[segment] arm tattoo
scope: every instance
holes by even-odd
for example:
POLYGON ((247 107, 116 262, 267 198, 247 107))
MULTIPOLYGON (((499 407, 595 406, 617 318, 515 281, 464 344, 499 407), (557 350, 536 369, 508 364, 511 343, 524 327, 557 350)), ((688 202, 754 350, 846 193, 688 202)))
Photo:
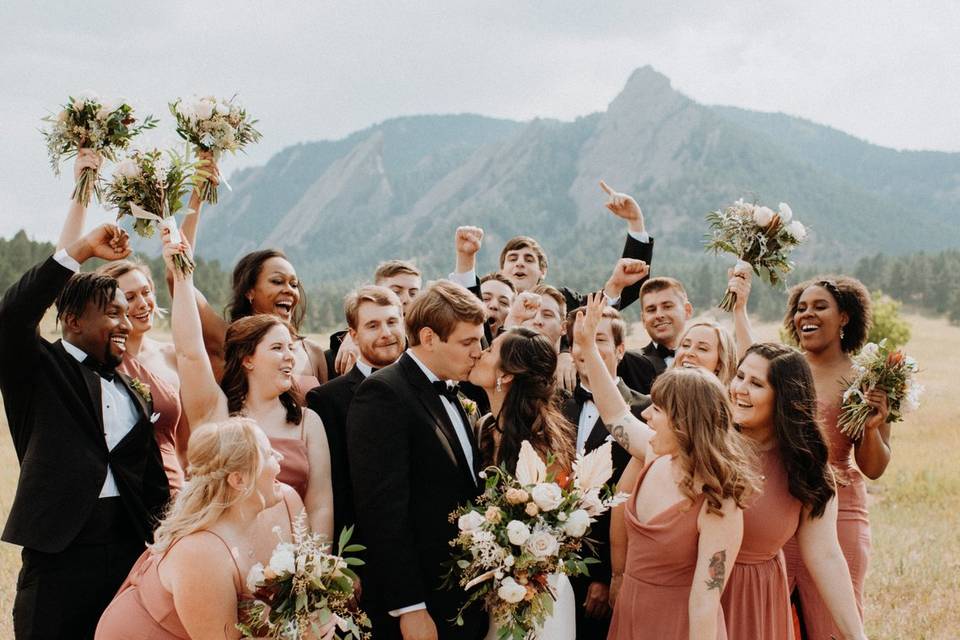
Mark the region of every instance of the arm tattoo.
POLYGON ((629 453, 630 449, 629 437, 625 426, 620 423, 615 423, 610 427, 610 432, 618 444, 629 453))
POLYGON ((715 589, 722 592, 725 579, 725 568, 726 550, 721 550, 713 554, 709 562, 709 578, 706 582, 708 590, 715 589))

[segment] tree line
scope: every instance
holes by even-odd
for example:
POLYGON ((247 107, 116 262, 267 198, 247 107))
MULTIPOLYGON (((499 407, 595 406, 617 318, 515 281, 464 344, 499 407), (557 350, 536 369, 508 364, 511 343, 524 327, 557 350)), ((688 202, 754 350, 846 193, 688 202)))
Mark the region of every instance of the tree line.
MULTIPOLYGON (((946 277, 951 273, 960 273, 960 250, 947 250, 936 253, 922 252, 898 256, 879 254, 861 258, 851 265, 802 265, 789 275, 787 283, 795 283, 817 275, 845 273, 858 277, 872 292, 881 291, 912 309, 945 316, 954 324, 960 324, 960 279, 946 277)), ((714 307, 722 296, 727 278, 728 261, 708 256, 702 256, 692 259, 654 262, 653 275, 671 275, 685 284, 691 301, 698 313, 714 307)), ((306 315, 302 329, 306 332, 319 332, 343 326, 342 301, 350 286, 343 284, 308 284, 306 294, 306 315)), ((33 241, 21 230, 10 239, 0 238, 0 291, 5 291, 25 270, 53 253, 53 243, 33 241)), ((214 308, 223 309, 230 298, 230 273, 215 260, 209 262, 198 257, 195 278, 196 287, 205 294, 214 308)), ((755 279, 749 307, 753 316, 766 321, 781 319, 786 306, 786 291, 768 286, 755 279)), ((587 289, 602 285, 608 274, 598 267, 571 273, 557 269, 557 280, 549 280, 587 289)), ((165 271, 162 258, 137 254, 136 258, 146 264, 157 277, 165 271)), ((158 281, 157 298, 159 306, 168 308, 171 300, 166 287, 158 281)), ((627 311, 628 321, 639 318, 639 306, 635 305, 627 311)), ((98 264, 89 264, 85 268, 95 269, 98 264)))

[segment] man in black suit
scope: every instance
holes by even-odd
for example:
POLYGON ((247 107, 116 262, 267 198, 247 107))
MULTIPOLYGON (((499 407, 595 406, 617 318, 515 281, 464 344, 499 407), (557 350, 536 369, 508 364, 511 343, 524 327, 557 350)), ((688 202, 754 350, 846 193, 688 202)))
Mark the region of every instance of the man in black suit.
POLYGON ((451 552, 449 541, 457 536, 457 527, 447 519, 451 511, 480 494, 477 474, 480 463, 475 437, 451 381, 465 380, 481 354, 484 314, 480 301, 466 289, 448 280, 432 282, 414 301, 404 318, 409 348, 397 363, 369 376, 357 389, 347 417, 347 442, 356 513, 368 549, 364 591, 365 605, 371 616, 377 639, 479 639, 487 632, 487 614, 474 606, 465 613, 463 627, 451 624, 466 596, 460 589, 446 590, 441 586, 451 552))
MULTIPOLYGON (((611 563, 609 541, 610 517, 607 511, 592 524, 590 537, 596 541, 595 552, 601 563, 590 565, 590 576, 578 576, 571 579, 577 602, 576 616, 578 640, 605 640, 610 625, 609 591, 611 576, 611 563)), ((610 438, 608 431, 600 419, 599 411, 593 401, 588 378, 585 373, 578 347, 574 344, 571 352, 579 373, 579 382, 572 395, 566 397, 562 406, 565 417, 577 427, 576 450, 590 453, 610 438)), ((626 329, 619 312, 608 306, 604 310, 596 335, 596 344, 610 375, 616 377, 617 364, 624 353, 626 329)), ((618 379, 618 388, 633 414, 639 418, 641 413, 650 403, 650 397, 631 390, 622 380, 618 379)), ((613 474, 608 482, 615 486, 630 459, 630 454, 617 443, 612 441, 613 474)), ((573 345, 573 331, 576 309, 568 316, 568 339, 573 345)))
POLYGON ((11 434, 20 465, 19 481, 2 540, 24 547, 13 615, 16 638, 92 638, 98 619, 151 537, 156 520, 170 495, 152 425, 152 406, 145 388, 113 369, 121 361, 130 327, 125 298, 115 279, 92 273, 77 274, 79 264, 92 257, 118 259, 130 254, 126 234, 113 225, 103 225, 30 270, 0 300, 0 384, 11 434), (39 322, 55 299, 64 339, 51 343, 39 335, 39 322))
POLYGON ((672 364, 674 353, 684 332, 686 324, 693 314, 693 309, 683 286, 678 280, 668 277, 656 277, 646 281, 640 289, 641 318, 647 333, 651 340, 641 351, 627 351, 618 368, 618 374, 629 387, 641 393, 648 394, 656 377, 672 364))
MULTIPOLYGON (((311 390, 306 397, 307 406, 321 416, 330 450, 331 474, 334 499, 334 526, 335 538, 344 528, 356 524, 353 503, 353 494, 347 454, 346 426, 348 411, 357 388, 371 373, 394 363, 404 351, 406 340, 404 332, 401 300, 393 291, 382 286, 366 285, 352 292, 345 298, 344 309, 350 337, 359 350, 360 356, 349 372, 311 390)), ((361 542, 359 531, 354 533, 353 542, 361 542)))

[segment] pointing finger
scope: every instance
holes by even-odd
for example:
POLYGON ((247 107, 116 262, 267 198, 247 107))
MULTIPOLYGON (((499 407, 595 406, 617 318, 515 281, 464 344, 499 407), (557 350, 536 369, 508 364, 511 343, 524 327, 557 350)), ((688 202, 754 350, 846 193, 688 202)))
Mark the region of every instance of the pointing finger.
POLYGON ((605 181, 601 179, 599 183, 600 188, 608 195, 612 197, 616 193, 605 181))

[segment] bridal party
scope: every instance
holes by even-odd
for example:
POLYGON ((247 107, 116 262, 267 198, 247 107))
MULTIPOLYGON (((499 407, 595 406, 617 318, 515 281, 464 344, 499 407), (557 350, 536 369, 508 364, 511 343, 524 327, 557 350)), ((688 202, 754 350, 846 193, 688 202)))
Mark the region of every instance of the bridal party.
POLYGON ((16 639, 176 640, 373 638, 379 640, 724 640, 862 640, 872 535, 864 479, 881 477, 891 460, 891 424, 914 398, 909 383, 917 365, 900 352, 869 344, 871 296, 856 278, 830 273, 790 286, 783 310, 785 344, 755 340, 748 310, 751 288, 789 270, 788 253, 808 235, 786 202, 775 208, 740 200, 707 215, 708 249, 734 255, 719 309, 694 309, 682 281, 654 267, 657 214, 597 176, 596 213, 620 221, 622 256, 607 266, 610 276, 581 292, 551 278, 563 255, 547 255, 534 227, 496 247, 471 220, 455 220, 449 271, 426 273, 398 247, 369 266, 369 280, 345 295, 338 329, 323 341, 302 331, 306 287, 293 263, 279 247, 261 246, 235 261, 229 304, 217 309, 194 279, 194 255, 202 254, 204 212, 217 204, 220 157, 259 140, 254 121, 237 102, 206 98, 173 101, 170 110, 193 155, 128 149, 128 141, 157 122, 93 95, 82 95, 48 119, 47 145, 53 159, 71 158, 73 183, 55 252, 22 274, 0 299, 0 387, 20 474, 1 539, 23 549, 12 615, 16 639), (131 233, 150 238, 162 252, 166 271, 155 272, 133 257, 131 233), (118 210, 118 223, 88 225, 88 204, 96 197, 118 210), (631 350, 623 311, 638 309, 647 346, 631 350), (481 251, 499 257, 497 271, 478 273, 481 251), (156 303, 161 287, 170 292, 169 311, 156 303))

